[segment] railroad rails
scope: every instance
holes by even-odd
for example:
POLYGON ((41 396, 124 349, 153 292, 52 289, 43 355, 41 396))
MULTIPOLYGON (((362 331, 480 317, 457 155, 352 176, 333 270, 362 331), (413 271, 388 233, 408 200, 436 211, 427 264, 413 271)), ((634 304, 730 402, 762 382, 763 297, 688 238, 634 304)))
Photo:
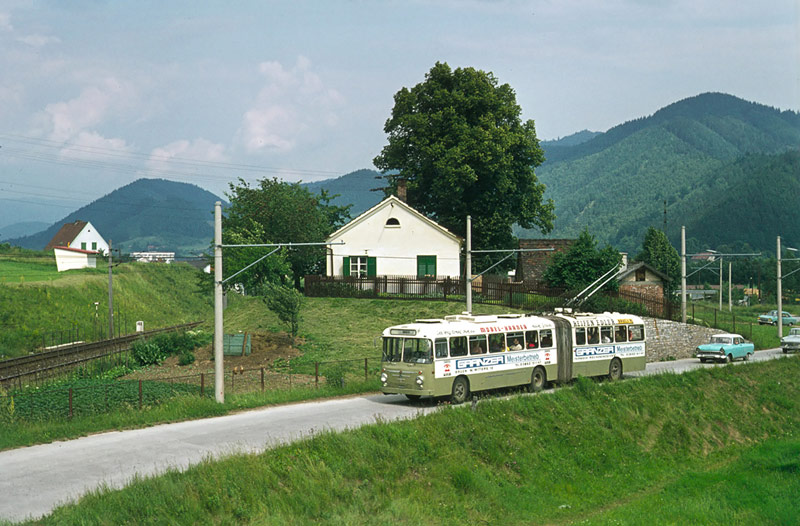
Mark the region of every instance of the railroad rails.
POLYGON ((93 342, 68 344, 57 348, 38 352, 24 356, 0 361, 0 386, 6 388, 11 387, 17 384, 21 387, 24 379, 33 380, 40 380, 57 375, 60 370, 70 368, 95 359, 101 358, 129 350, 132 343, 140 338, 166 332, 190 329, 201 324, 201 322, 193 322, 169 327, 134 333, 120 337, 93 342))

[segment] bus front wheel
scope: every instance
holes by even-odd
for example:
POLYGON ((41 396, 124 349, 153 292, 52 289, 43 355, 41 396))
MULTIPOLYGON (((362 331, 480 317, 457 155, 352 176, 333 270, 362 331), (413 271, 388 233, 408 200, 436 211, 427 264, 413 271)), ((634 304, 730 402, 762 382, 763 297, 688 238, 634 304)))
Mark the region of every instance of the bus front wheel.
POLYGON ((622 376, 622 363, 618 358, 614 358, 611 362, 609 368, 608 378, 613 381, 619 380, 622 376))
POLYGON ((465 402, 469 396, 469 383, 465 377, 462 376, 455 379, 452 386, 451 399, 451 403, 456 404, 460 404, 465 402))
POLYGON ((542 367, 537 367, 533 370, 530 387, 531 392, 539 392, 543 389, 546 382, 546 373, 542 367))

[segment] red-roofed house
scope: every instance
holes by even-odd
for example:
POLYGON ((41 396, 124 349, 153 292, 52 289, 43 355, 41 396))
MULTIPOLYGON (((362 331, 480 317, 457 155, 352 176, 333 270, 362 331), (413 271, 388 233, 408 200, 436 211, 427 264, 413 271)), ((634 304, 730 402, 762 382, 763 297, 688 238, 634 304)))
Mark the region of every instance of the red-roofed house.
POLYGON ((65 223, 62 227, 45 247, 44 250, 47 251, 60 247, 65 247, 97 252, 108 255, 108 244, 91 223, 86 221, 79 221, 69 223, 65 223))

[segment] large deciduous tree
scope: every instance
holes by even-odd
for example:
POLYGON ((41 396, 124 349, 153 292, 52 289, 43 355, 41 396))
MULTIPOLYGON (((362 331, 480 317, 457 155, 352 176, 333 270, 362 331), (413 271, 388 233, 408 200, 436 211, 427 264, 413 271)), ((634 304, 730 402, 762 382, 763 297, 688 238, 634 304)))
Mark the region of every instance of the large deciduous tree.
MULTIPOLYGON (((566 252, 555 253, 542 278, 552 287, 562 287, 570 291, 579 291, 585 288, 611 269, 620 264, 621 256, 619 252, 608 244, 603 249, 597 248, 597 240, 585 229, 566 252)), ((615 290, 619 288, 616 280, 612 280, 603 287, 607 290, 615 290)))
MULTIPOLYGON (((226 194, 230 202, 223 218, 223 233, 239 233, 248 239, 250 244, 323 242, 325 238, 349 218, 349 206, 343 207, 329 204, 332 197, 323 191, 320 195, 313 194, 298 183, 291 183, 264 178, 254 187, 242 179, 236 184, 230 183, 230 192, 226 194)), ((292 248, 285 251, 284 255, 291 269, 291 277, 296 288, 300 287, 301 278, 307 274, 318 272, 324 261, 325 249, 321 246, 316 247, 292 248)), ((261 254, 266 253, 266 249, 260 249, 261 254)), ((275 282, 272 278, 264 282, 275 282)))
POLYGON ((514 91, 508 84, 500 85, 493 74, 471 68, 452 69, 445 63, 436 63, 423 82, 410 89, 403 88, 395 94, 393 110, 383 129, 388 135, 388 143, 374 160, 375 167, 385 172, 388 183, 387 193, 395 193, 400 179, 406 182, 408 203, 458 235, 466 234, 466 215, 472 215, 474 248, 514 248, 513 224, 550 232, 554 217, 554 203, 543 199, 544 185, 538 182, 533 169, 545 160, 531 119, 522 123, 514 91))
POLYGON ((664 232, 653 227, 649 227, 645 235, 642 246, 642 251, 635 257, 635 261, 639 261, 644 262, 671 278, 665 285, 664 291, 668 294, 677 288, 680 278, 680 257, 676 249, 672 246, 664 232))

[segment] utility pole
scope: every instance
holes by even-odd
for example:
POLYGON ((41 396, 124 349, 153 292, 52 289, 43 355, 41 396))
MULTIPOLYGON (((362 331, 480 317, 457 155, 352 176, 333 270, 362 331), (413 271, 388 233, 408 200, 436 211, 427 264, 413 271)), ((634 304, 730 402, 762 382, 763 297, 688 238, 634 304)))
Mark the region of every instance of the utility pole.
POLYGON ((109 247, 108 272, 108 294, 109 298, 108 302, 109 308, 109 339, 113 339, 114 335, 113 304, 112 270, 113 264, 113 260, 112 241, 109 239, 108 249, 109 247))
POLYGON ((777 317, 778 335, 779 341, 783 336, 782 299, 782 280, 781 257, 781 240, 780 236, 777 236, 777 317))
POLYGON ((728 289, 729 297, 729 312, 732 312, 732 263, 733 262, 729 261, 729 285, 728 289))
POLYGON ((224 403, 224 379, 223 356, 223 315, 222 250, 221 203, 217 201, 215 205, 214 230, 214 323, 215 330, 214 335, 215 384, 215 398, 218 403, 224 403))
POLYGON ((681 226, 681 231, 681 320, 684 325, 687 321, 686 282, 686 251, 685 230, 685 226, 681 226))
POLYGON ((468 314, 471 314, 472 310, 472 276, 471 245, 471 217, 469 214, 466 219, 466 281, 465 279, 466 287, 466 309, 468 314))

